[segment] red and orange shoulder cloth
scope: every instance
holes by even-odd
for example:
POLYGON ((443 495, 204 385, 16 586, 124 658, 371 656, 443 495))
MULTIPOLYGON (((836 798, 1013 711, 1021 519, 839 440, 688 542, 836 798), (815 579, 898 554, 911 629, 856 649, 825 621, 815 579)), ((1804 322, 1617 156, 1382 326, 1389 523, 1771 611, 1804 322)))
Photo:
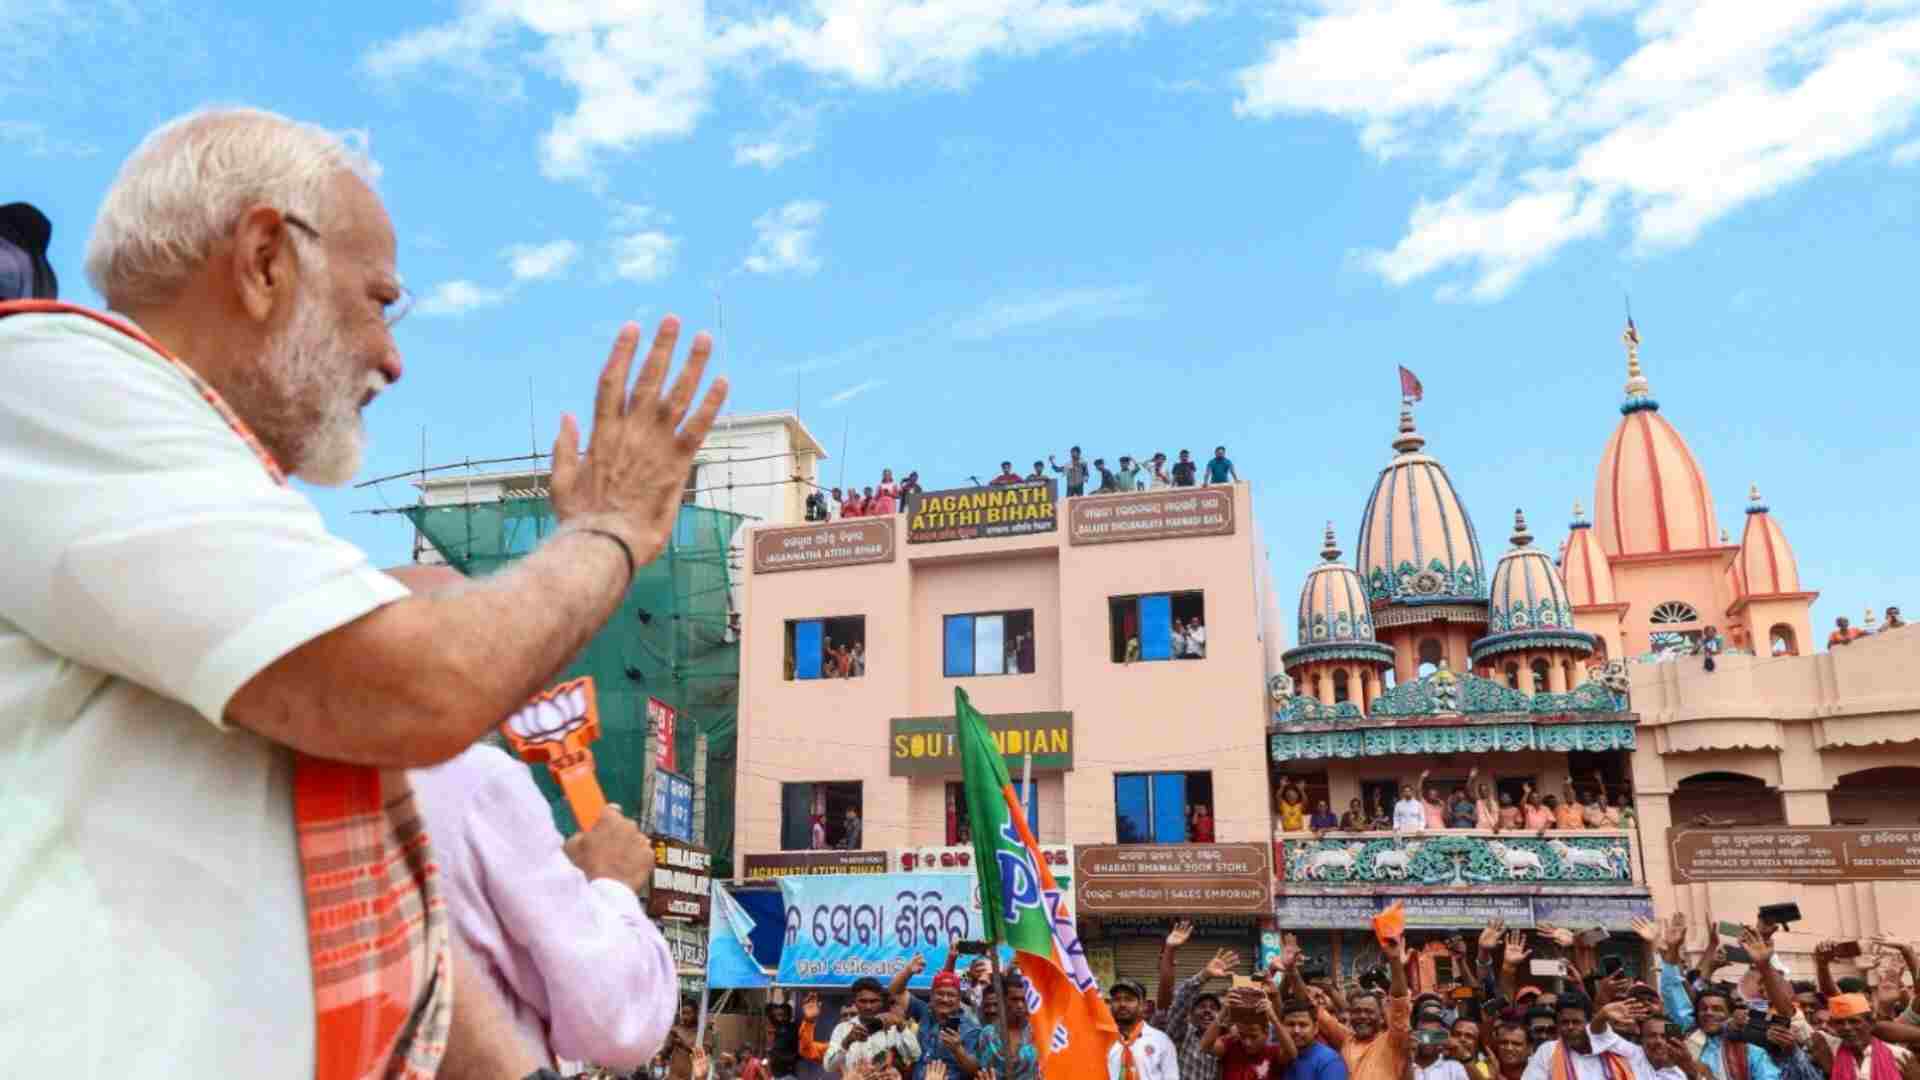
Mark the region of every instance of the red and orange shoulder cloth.
MULTIPOLYGON (((305 888, 316 1005, 316 1080, 431 1080, 444 1053, 452 1013, 453 993, 448 925, 426 836, 403 771, 344 764, 296 754, 293 782, 294 820, 305 888)), ((24 313, 57 313, 84 316, 137 340, 170 363, 242 439, 276 483, 286 483, 283 470, 214 389, 138 329, 108 314, 53 301, 0 302, 0 317, 24 313)))

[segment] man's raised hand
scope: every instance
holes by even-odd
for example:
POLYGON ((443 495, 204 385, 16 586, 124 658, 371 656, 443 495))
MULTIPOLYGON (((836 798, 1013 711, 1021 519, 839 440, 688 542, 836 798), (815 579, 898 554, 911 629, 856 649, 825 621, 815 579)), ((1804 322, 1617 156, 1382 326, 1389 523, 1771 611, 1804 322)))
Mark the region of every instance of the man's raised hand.
POLYGON ((639 339, 639 327, 629 323, 620 330, 599 380, 592 427, 584 454, 579 447, 579 430, 572 416, 564 416, 554 446, 550 487, 555 516, 562 522, 606 530, 623 539, 637 565, 647 564, 664 548, 675 522, 691 464, 728 394, 725 379, 715 379, 696 411, 688 412, 712 351, 712 339, 705 332, 696 335, 685 366, 663 395, 681 327, 677 317, 664 318, 630 391, 627 383, 639 339))
POLYGON ((1224 979, 1230 977, 1240 961, 1237 953, 1231 950, 1222 949, 1217 951, 1215 955, 1206 965, 1204 971, 1209 979, 1224 979))
POLYGON ((1186 944, 1193 934, 1194 926, 1191 921, 1183 920, 1175 923, 1164 941, 1168 947, 1178 948, 1186 944))

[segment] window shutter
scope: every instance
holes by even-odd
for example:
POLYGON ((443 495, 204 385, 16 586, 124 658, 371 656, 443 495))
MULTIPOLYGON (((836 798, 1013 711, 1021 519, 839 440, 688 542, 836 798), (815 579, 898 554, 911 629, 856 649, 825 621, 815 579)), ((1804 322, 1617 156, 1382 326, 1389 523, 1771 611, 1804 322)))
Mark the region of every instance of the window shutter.
POLYGON ((819 679, 822 673, 822 654, 823 622, 819 620, 808 620, 795 623, 795 679, 819 679))

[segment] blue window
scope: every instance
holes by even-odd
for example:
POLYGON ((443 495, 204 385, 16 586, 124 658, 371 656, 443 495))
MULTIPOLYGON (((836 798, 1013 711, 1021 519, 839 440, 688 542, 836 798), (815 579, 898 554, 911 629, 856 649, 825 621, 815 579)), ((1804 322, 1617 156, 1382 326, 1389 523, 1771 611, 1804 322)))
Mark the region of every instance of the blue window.
POLYGON ((1204 600, 1202 592, 1188 591, 1114 597, 1110 599, 1110 643, 1113 662, 1129 664, 1138 661, 1155 661, 1201 659, 1205 658, 1208 639, 1204 616, 1204 600))
POLYGON ((1211 774, 1207 772, 1170 772, 1158 773, 1117 774, 1115 778, 1116 840, 1120 843, 1184 843, 1193 839, 1192 824, 1201 808, 1211 817, 1211 774))
POLYGON ((826 678, 850 678, 864 676, 866 662, 864 616, 853 616, 794 620, 785 623, 785 677, 789 680, 816 680, 826 678))
POLYGON ((943 673, 949 678, 1033 673, 1035 648, 1032 610, 949 615, 944 618, 943 634, 944 646, 943 673))

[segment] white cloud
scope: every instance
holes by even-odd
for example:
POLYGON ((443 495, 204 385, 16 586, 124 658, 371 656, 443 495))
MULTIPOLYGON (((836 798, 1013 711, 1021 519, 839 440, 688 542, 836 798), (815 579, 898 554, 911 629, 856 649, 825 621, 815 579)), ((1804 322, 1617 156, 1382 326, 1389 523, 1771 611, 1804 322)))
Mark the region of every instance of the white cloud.
POLYGON ((814 252, 814 243, 826 210, 826 203, 815 200, 796 200, 761 215, 753 222, 757 237, 752 250, 743 263, 745 270, 761 274, 812 274, 820 268, 822 261, 814 252))
POLYGON ((673 221, 670 216, 650 206, 619 203, 613 224, 616 232, 611 242, 614 274, 624 279, 642 282, 659 280, 671 272, 680 240, 664 228, 673 221))
POLYGON ((613 243, 614 257, 614 272, 618 277, 641 282, 651 282, 666 276, 671 270, 678 242, 676 238, 660 230, 649 230, 616 237, 613 243))
POLYGON ((1905 165, 1920 162, 1920 139, 1915 139, 1896 148, 1890 156, 1891 163, 1898 165, 1905 165))
MULTIPOLYGON (((449 22, 422 28, 378 44, 362 58, 364 69, 389 79, 431 68, 447 68, 500 94, 519 95, 521 70, 530 68, 556 79, 574 94, 571 110, 556 116, 541 140, 542 169, 552 178, 596 180, 601 156, 629 152, 643 144, 690 135, 708 109, 718 80, 727 75, 755 76, 782 67, 867 91, 910 86, 958 87, 970 81, 979 62, 990 56, 1022 56, 1093 40, 1138 34, 1155 20, 1182 22, 1202 14, 1205 0, 789 0, 771 7, 748 6, 709 10, 706 0, 573 0, 492 0, 472 6, 449 22)), ((736 145, 736 161, 769 168, 799 152, 812 140, 751 136, 736 145)))
POLYGON ((741 166, 753 166, 770 171, 813 150, 818 136, 818 108, 787 107, 779 123, 770 130, 759 134, 736 136, 733 141, 733 164, 741 166))
POLYGON ((428 316, 460 316, 472 311, 500 305, 509 298, 511 290, 487 288, 469 280, 459 279, 442 283, 420 301, 419 312, 428 316))
POLYGON ((579 246, 570 240, 561 239, 539 245, 520 244, 509 247, 505 252, 514 281, 521 282, 543 280, 560 276, 579 254, 579 246))
POLYGON ((870 391, 886 385, 887 379, 870 379, 841 390, 824 399, 822 404, 826 407, 836 407, 870 391))
POLYGON ((1236 111, 1251 118, 1329 113, 1356 125, 1362 145, 1382 160, 1418 154, 1464 176, 1448 195, 1419 200, 1399 241, 1390 250, 1360 252, 1359 261, 1396 285, 1441 274, 1443 294, 1492 300, 1572 241, 1602 233, 1613 220, 1625 220, 1643 252, 1687 244, 1723 215, 1910 129, 1920 111, 1920 0, 1810 0, 1793 4, 1724 0, 1313 0, 1311 12, 1293 21, 1292 34, 1270 44, 1263 60, 1240 71, 1236 111), (1630 47, 1610 69, 1601 62, 1622 35, 1630 47))
POLYGON ((1115 287, 1087 287, 1056 290, 1023 297, 998 300, 954 322, 951 336, 961 341, 979 341, 1038 326, 1066 322, 1088 324, 1115 318, 1136 317, 1150 313, 1147 288, 1140 285, 1115 287))

